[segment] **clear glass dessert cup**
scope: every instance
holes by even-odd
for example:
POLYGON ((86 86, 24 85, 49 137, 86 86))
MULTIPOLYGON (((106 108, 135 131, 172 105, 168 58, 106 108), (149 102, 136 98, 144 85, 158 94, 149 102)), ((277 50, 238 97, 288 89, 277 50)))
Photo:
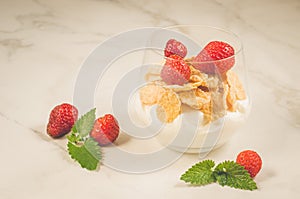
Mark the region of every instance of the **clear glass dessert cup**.
POLYGON ((137 106, 135 106, 136 115, 143 124, 152 128, 148 123, 157 123, 160 127, 155 136, 158 142, 164 146, 180 152, 206 154, 226 143, 236 133, 246 120, 250 110, 251 104, 249 96, 247 81, 247 69, 245 65, 242 44, 238 36, 231 32, 219 28, 195 25, 196 26, 184 25, 180 25, 161 29, 153 33, 148 44, 150 48, 145 53, 143 62, 145 66, 141 68, 141 76, 144 80, 144 85, 138 89, 137 106), (166 57, 164 51, 166 44, 170 39, 174 39, 184 44, 187 49, 187 54, 183 59, 185 63, 189 66, 191 71, 189 79, 184 83, 180 85, 166 82, 162 79, 161 71, 165 66, 167 61, 175 61, 173 57, 166 57), (234 54, 226 58, 218 59, 200 60, 195 58, 203 50, 206 45, 213 41, 220 41, 229 44, 234 50, 234 54), (231 65, 225 72, 218 68, 231 65), (203 71, 203 68, 211 68, 210 72, 203 71))

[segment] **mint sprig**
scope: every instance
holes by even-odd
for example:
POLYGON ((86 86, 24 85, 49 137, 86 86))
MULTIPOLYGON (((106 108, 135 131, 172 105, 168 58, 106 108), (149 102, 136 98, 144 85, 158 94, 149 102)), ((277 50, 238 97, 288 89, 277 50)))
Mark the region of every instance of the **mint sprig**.
POLYGON ((254 190, 258 187, 246 169, 233 161, 225 161, 219 164, 215 167, 214 161, 210 160, 205 160, 194 165, 190 168, 182 175, 180 179, 188 183, 201 186, 209 184, 216 182, 223 186, 227 186, 239 189, 250 190, 254 190))
POLYGON ((89 135, 89 134, 93 127, 95 119, 95 113, 96 109, 93 109, 84 115, 78 120, 76 122, 73 126, 71 133, 67 138, 68 138, 68 143, 67 145, 69 153, 72 159, 76 160, 81 166, 83 168, 85 168, 89 170, 94 170, 97 168, 102 156, 101 153, 101 149, 97 142, 92 138, 89 135))

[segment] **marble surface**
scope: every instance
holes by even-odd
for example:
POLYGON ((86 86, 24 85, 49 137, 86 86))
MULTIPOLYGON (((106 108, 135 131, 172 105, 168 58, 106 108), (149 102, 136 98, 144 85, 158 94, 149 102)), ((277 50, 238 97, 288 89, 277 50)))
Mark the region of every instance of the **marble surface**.
POLYGON ((300 66, 300 4, 299 0, 275 1, 268 0, 256 1, 221 0, 207 1, 202 0, 180 1, 163 0, 159 1, 77 0, 72 1, 66 0, 0 0, 0 123, 1 129, 0 150, 1 163, 0 176, 0 198, 6 199, 19 198, 128 198, 201 198, 205 197, 236 198, 300 198, 300 172, 299 168, 300 134, 300 66), (52 140, 46 135, 45 128, 49 112, 52 107, 63 102, 72 102, 74 86, 81 64, 91 51, 100 43, 112 35, 135 28, 154 26, 163 27, 177 24, 201 24, 221 27, 231 30, 240 36, 244 44, 246 61, 249 71, 249 83, 253 104, 252 110, 245 126, 223 147, 211 153, 206 157, 219 161, 233 159, 239 151, 250 148, 259 152, 263 159, 263 169, 256 179, 259 189, 252 192, 211 185, 203 187, 189 187, 179 180, 181 173, 199 160, 197 155, 184 155, 177 161, 168 167, 152 173, 137 175, 122 173, 104 166, 94 173, 80 168, 78 164, 70 160, 65 148, 66 139, 52 140))

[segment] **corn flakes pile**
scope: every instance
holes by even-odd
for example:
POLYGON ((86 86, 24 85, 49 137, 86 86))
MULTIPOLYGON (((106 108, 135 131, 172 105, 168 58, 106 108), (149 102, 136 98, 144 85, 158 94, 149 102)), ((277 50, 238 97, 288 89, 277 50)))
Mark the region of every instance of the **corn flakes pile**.
POLYGON ((196 69, 190 64, 189 64, 191 72, 190 78, 188 82, 182 86, 178 85, 168 85, 161 80, 153 80, 139 90, 140 98, 142 104, 148 106, 157 104, 157 113, 158 117, 161 121, 169 123, 173 121, 182 113, 181 107, 183 104, 202 112, 204 116, 203 125, 207 124, 225 115, 227 110, 233 112, 237 111, 237 100, 242 100, 246 99, 246 94, 242 84, 236 73, 230 70, 224 75, 220 76, 216 75, 210 75, 203 73, 196 69))

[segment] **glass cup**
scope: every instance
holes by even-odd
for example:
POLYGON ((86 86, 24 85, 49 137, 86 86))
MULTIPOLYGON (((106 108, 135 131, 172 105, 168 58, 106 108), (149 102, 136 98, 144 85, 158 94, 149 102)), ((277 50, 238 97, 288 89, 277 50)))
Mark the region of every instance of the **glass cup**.
POLYGON ((201 26, 179 25, 154 31, 146 45, 148 47, 144 54, 143 65, 140 70, 140 77, 145 85, 137 89, 134 108, 135 120, 142 126, 147 126, 157 132, 153 133, 158 142, 164 146, 179 152, 192 153, 198 153, 204 155, 226 143, 239 129, 245 121, 250 111, 251 103, 249 96, 247 81, 247 69, 245 65, 242 44, 238 36, 229 31, 218 28, 206 26, 201 26), (191 72, 190 79, 182 85, 172 84, 164 82, 161 77, 161 71, 167 61, 174 61, 173 58, 165 57, 164 53, 164 49, 168 40, 174 39, 184 44, 187 49, 187 54, 184 58, 184 62, 189 65, 191 72), (203 49, 208 43, 214 41, 219 41, 224 42, 233 47, 234 51, 233 55, 224 59, 203 61, 195 58, 203 49), (234 65, 227 72, 217 70, 217 67, 230 64, 234 65), (213 72, 202 71, 206 67, 214 68, 213 72), (157 100, 149 103, 153 97, 157 100), (155 126, 159 126, 159 128, 152 128, 155 126))

